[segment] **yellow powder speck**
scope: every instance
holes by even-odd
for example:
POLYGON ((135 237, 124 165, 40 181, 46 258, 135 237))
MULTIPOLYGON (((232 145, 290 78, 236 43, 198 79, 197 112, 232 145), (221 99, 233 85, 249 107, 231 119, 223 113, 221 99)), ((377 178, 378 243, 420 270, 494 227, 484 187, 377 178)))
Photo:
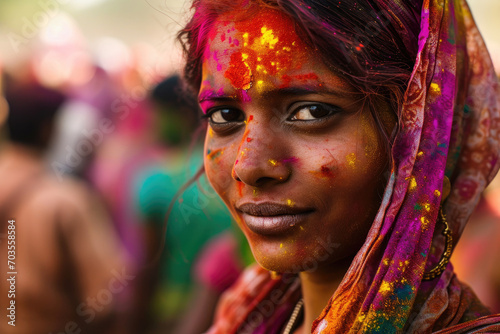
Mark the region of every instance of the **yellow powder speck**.
POLYGON ((301 225, 300 228, 303 232, 304 230, 304 229, 301 225))
POLYGON ((356 166, 356 157, 355 153, 352 153, 346 156, 346 158, 347 162, 350 167, 355 168, 356 166))
POLYGON ((293 200, 289 199, 287 199, 286 204, 287 202, 287 206, 292 207, 296 204, 295 203, 293 200))
POLYGON ((261 57, 257 57, 257 61, 261 61, 263 59, 261 57))
POLYGON ((260 41, 261 41, 261 45, 266 45, 267 43, 270 49, 274 49, 275 44, 278 43, 279 39, 274 36, 273 30, 267 30, 267 28, 266 27, 262 27, 261 30, 262 35, 260 41))
POLYGON ((213 137, 214 133, 212 128, 209 128, 208 134, 209 132, 209 137, 213 137))
POLYGON ((281 248, 283 248, 283 244, 281 242, 280 247, 281 248))
POLYGON ((264 81, 262 80, 260 80, 256 83, 259 85, 263 85, 264 81))
POLYGON ((429 220, 426 218, 428 217, 422 216, 420 220, 421 220, 422 226, 423 227, 427 227, 428 223, 429 225, 429 220))
POLYGON ((421 151, 416 155, 419 157, 423 156, 425 154, 423 153, 425 152, 421 151))
POLYGON ((366 317, 366 314, 362 314, 358 316, 357 320, 361 323, 363 323, 366 317))
POLYGON ((276 160, 270 159, 269 158, 268 162, 270 165, 274 167, 277 166, 278 162, 276 160))
POLYGON ((441 192, 439 190, 435 190, 434 195, 437 197, 441 196, 441 192))
POLYGON ((290 52, 291 50, 291 48, 289 47, 283 47, 283 50, 286 51, 290 52))
POLYGON ((380 287, 379 291, 383 293, 385 292, 389 292, 391 290, 391 286, 389 282, 383 281, 380 287))
POLYGON ((441 93, 441 89, 439 85, 440 84, 434 83, 432 83, 430 87, 432 91, 436 92, 437 93, 441 93))
POLYGON ((389 258, 387 258, 383 259, 383 261, 384 265, 388 266, 389 264, 389 258))
POLYGON ((417 183, 415 177, 412 176, 410 179, 409 188, 410 191, 412 191, 416 189, 417 185, 417 183))
POLYGON ((431 208, 431 207, 430 203, 426 202, 427 203, 423 203, 422 207, 428 212, 430 212, 431 208))

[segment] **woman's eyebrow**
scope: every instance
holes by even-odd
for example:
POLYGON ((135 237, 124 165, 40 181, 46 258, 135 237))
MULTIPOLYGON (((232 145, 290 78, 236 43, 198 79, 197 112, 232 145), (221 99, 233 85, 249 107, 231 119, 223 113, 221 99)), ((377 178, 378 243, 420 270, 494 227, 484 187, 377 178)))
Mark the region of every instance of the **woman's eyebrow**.
POLYGON ((200 94, 198 98, 198 102, 201 103, 208 101, 231 102, 238 101, 238 100, 237 96, 233 95, 225 95, 224 93, 209 91, 205 91, 200 94))
POLYGON ((350 92, 345 92, 336 90, 332 90, 324 88, 319 88, 316 86, 312 86, 310 87, 286 87, 268 91, 262 93, 262 98, 268 98, 272 96, 301 96, 313 94, 327 95, 331 95, 340 98, 346 98, 350 92))
MULTIPOLYGON (((323 88, 319 88, 316 86, 309 87, 286 87, 265 91, 260 94, 262 98, 266 99, 271 97, 282 96, 301 96, 313 94, 330 95, 339 98, 344 98, 348 97, 354 93, 351 92, 334 90, 323 88)), ((214 102, 238 102, 239 100, 238 95, 227 95, 223 93, 219 92, 207 91, 203 91, 199 96, 198 101, 200 104, 207 101, 214 102)))

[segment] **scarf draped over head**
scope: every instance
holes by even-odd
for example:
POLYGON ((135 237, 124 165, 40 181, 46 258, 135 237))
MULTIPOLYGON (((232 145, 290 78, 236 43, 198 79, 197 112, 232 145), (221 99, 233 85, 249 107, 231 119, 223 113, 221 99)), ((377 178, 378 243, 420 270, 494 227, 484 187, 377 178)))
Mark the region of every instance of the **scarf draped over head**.
MULTIPOLYGON (((487 314, 470 289, 460 283, 453 273, 452 265, 448 264, 443 274, 431 281, 422 281, 423 274, 437 265, 445 247, 445 240, 441 233, 443 227, 436 223, 442 197, 443 180, 446 175, 451 181, 451 193, 442 206, 452 231, 453 242, 456 243, 483 190, 496 174, 500 163, 500 91, 491 60, 465 0, 424 0, 421 15, 421 31, 418 37, 418 54, 402 108, 399 131, 392 148, 393 166, 381 206, 363 246, 357 254, 339 287, 313 325, 313 333, 345 333, 352 332, 375 333, 429 333, 460 324, 452 330, 465 333, 478 326, 499 330, 500 317, 491 316, 469 323, 465 322, 487 314)), ((280 279, 272 279, 267 271, 255 265, 244 273, 237 284, 224 295, 217 311, 215 324, 208 333, 277 333, 301 294, 296 276, 283 275, 280 279)), ((393 15, 396 26, 398 13, 387 9, 393 15)))

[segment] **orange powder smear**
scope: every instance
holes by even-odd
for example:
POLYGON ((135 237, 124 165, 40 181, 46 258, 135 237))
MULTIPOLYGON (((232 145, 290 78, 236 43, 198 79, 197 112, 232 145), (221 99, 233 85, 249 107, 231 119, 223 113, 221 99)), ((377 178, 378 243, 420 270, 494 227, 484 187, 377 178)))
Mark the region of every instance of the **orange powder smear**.
POLYGON ((238 192, 239 196, 242 197, 243 195, 243 191, 244 183, 242 182, 237 182, 238 192))

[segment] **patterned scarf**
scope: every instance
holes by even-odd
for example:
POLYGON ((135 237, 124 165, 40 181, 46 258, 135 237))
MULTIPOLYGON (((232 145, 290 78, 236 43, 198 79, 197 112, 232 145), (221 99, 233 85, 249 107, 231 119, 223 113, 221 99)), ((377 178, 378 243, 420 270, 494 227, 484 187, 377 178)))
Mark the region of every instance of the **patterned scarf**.
MULTIPOLYGON (((451 227, 453 240, 456 244, 483 190, 495 175, 500 165, 500 91, 489 55, 465 0, 424 0, 421 17, 421 30, 418 40, 418 54, 403 105, 400 131, 393 146, 393 165, 382 203, 364 245, 357 254, 339 287, 313 325, 312 333, 428 333, 466 333, 480 327, 500 331, 500 316, 479 317, 488 314, 469 288, 458 282, 450 263, 442 275, 432 281, 422 281, 423 274, 437 265, 444 250, 445 240, 441 233, 442 227, 436 225, 442 194, 443 181, 445 174, 451 181, 451 193, 444 203, 443 210, 451 227)), ((290 315, 294 305, 300 297, 300 283, 297 276, 285 275, 275 280, 262 268, 254 266, 247 270, 233 288, 224 295, 218 308, 214 325, 208 333, 278 333, 290 315)))

